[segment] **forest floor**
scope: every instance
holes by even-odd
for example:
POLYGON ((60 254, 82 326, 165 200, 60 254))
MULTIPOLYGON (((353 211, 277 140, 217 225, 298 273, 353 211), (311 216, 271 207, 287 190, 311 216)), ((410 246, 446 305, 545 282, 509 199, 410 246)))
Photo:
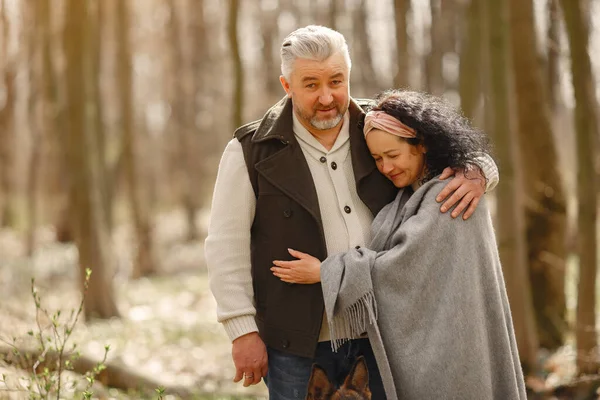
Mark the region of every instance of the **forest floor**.
MULTIPOLYGON (((165 394, 161 397, 156 393, 128 393, 106 388, 97 381, 92 388, 94 399, 174 399, 179 397, 170 393, 170 388, 183 388, 194 394, 193 399, 266 399, 266 387, 262 384, 247 388, 232 382, 234 370, 230 352, 231 346, 222 327, 216 321, 216 306, 209 289, 206 269, 203 256, 203 241, 184 242, 185 224, 182 213, 170 212, 159 216, 155 222, 160 271, 156 276, 137 280, 129 279, 132 243, 130 226, 120 226, 114 231, 113 244, 117 260, 114 281, 115 298, 123 318, 86 324, 82 321, 77 323, 69 342, 77 345, 83 356, 98 361, 102 359, 106 345, 110 346, 106 364, 118 366, 165 388, 165 394)), ((28 331, 38 332, 35 315, 36 309, 31 291, 31 279, 35 277, 35 284, 43 306, 52 314, 59 309, 65 317, 78 308, 81 297, 78 287, 78 268, 76 262, 76 249, 73 245, 55 243, 52 232, 41 228, 37 235, 37 247, 33 257, 25 257, 22 240, 12 231, 0 231, 0 344, 9 345, 15 340, 18 347, 24 346, 32 341, 28 331)), ((31 381, 31 374, 3 361, 0 355, 0 377, 5 376, 4 383, 0 383, 0 399, 29 399, 31 392, 25 388, 31 381)), ((66 371, 61 378, 77 384, 74 389, 66 385, 60 398, 81 398, 86 385, 85 377, 66 371)), ((205 232, 205 214, 201 219, 201 237, 205 232)), ((50 320, 42 318, 42 327, 48 326, 50 320)))

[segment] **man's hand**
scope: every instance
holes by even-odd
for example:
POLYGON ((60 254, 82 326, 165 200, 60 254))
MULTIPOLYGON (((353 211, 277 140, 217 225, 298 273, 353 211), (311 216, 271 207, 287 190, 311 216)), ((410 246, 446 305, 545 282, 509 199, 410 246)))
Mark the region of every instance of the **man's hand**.
POLYGON ((232 356, 236 370, 236 374, 233 381, 237 383, 244 378, 243 386, 245 387, 260 383, 262 377, 266 376, 268 367, 268 358, 265 344, 259 336, 257 332, 253 332, 239 337, 233 341, 232 352, 232 356))
POLYGON ((298 259, 291 261, 273 261, 274 266, 270 268, 274 275, 283 281, 289 283, 308 284, 312 284, 320 282, 320 270, 321 262, 316 258, 310 255, 288 248, 289 254, 298 259))
POLYGON ((474 212, 481 198, 485 192, 486 181, 480 169, 476 167, 467 171, 466 175, 463 170, 455 171, 448 167, 444 169, 439 179, 444 180, 454 175, 454 177, 443 189, 436 198, 437 202, 441 202, 448 198, 440 208, 441 212, 445 212, 452 208, 456 203, 460 202, 456 207, 451 214, 452 218, 456 218, 462 211, 466 209, 463 215, 464 220, 468 219, 474 212))

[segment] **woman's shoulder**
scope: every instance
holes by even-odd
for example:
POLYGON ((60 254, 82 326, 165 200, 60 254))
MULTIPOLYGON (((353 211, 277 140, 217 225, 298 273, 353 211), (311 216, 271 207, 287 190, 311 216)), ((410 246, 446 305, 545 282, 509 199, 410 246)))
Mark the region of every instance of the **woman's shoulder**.
MULTIPOLYGON (((415 208, 415 214, 419 209, 419 212, 428 211, 435 212, 433 215, 445 216, 450 217, 450 211, 443 213, 439 210, 443 203, 444 202, 438 202, 436 198, 450 181, 451 180, 440 180, 438 175, 422 185, 414 192, 406 206, 415 208)), ((468 220, 477 220, 481 218, 487 218, 489 210, 485 196, 482 196, 475 212, 468 220)), ((454 220, 462 221, 462 218, 457 218, 454 220)))
POLYGON ((418 187, 411 196, 407 206, 410 204, 423 206, 425 201, 427 204, 438 203, 435 199, 439 193, 445 186, 448 181, 442 181, 436 176, 418 187))

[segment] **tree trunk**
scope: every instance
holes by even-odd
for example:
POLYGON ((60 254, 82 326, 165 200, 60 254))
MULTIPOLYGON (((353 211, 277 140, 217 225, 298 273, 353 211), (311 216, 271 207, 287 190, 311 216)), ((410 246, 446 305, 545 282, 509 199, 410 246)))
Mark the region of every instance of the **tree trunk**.
POLYGON ((206 176, 204 172, 202 162, 208 155, 213 147, 211 141, 205 133, 207 129, 205 121, 200 123, 201 106, 198 100, 201 92, 207 93, 209 84, 206 74, 207 70, 206 63, 208 59, 208 46, 207 35, 204 24, 204 1, 192 0, 188 2, 188 19, 186 33, 183 42, 188 50, 184 73, 190 83, 185 91, 186 104, 185 123, 186 127, 184 131, 186 137, 179 143, 186 144, 182 151, 185 155, 186 164, 184 173, 188 183, 184 188, 184 205, 186 213, 187 227, 186 240, 191 241, 198 240, 200 236, 197 221, 198 212, 203 205, 204 191, 203 180, 198 181, 198 176, 206 176))
POLYGON ((459 88, 461 104, 461 108, 466 117, 470 119, 474 118, 481 91, 481 69, 482 62, 480 50, 482 47, 482 39, 481 41, 482 29, 480 20, 481 10, 481 0, 471 0, 466 15, 466 27, 463 31, 461 46, 459 78, 459 88))
MULTIPOLYGON (((102 205, 105 210, 104 214, 109 232, 111 232, 113 227, 113 193, 115 184, 111 178, 117 178, 117 173, 113 176, 108 162, 107 151, 107 140, 104 122, 104 109, 100 86, 101 80, 101 68, 103 57, 103 27, 105 16, 106 1, 95 1, 93 3, 95 7, 94 14, 98 17, 90 19, 90 25, 88 29, 90 33, 90 49, 92 74, 90 84, 91 95, 93 107, 93 112, 95 124, 95 143, 100 161, 100 173, 102 188, 102 205)), ((120 37, 116 42, 120 44, 120 37)))
POLYGON ((43 69, 43 58, 50 55, 43 54, 47 50, 44 36, 45 26, 47 21, 43 14, 48 14, 48 4, 42 1, 26 5, 26 19, 28 23, 27 44, 30 62, 28 70, 30 85, 28 97, 28 126, 31 138, 31 148, 27 176, 27 215, 26 254, 32 257, 35 246, 35 234, 38 221, 38 206, 40 163, 43 143, 47 136, 42 134, 42 130, 47 128, 44 123, 44 116, 47 105, 47 84, 42 77, 43 69))
MULTIPOLYGON (((190 111, 190 139, 194 144, 188 148, 188 156, 191 165, 190 182, 197 182, 196 172, 203 177, 209 176, 208 164, 204 161, 218 148, 218 140, 209 133, 215 127, 214 122, 206 118, 198 117, 203 114, 203 104, 197 99, 205 99, 209 97, 212 89, 209 71, 210 47, 207 30, 207 23, 204 13, 204 1, 191 0, 191 28, 189 41, 192 49, 204 49, 200 51, 193 50, 191 63, 192 79, 194 83, 193 102, 189 102, 196 107, 190 111)), ((278 64, 273 57, 273 42, 277 35, 276 25, 266 22, 261 25, 271 27, 262 32, 264 45, 263 56, 265 63, 265 69, 271 78, 265 77, 270 83, 266 83, 267 91, 271 97, 269 104, 281 97, 279 83, 276 78, 279 74, 278 64)), ((200 233, 196 222, 198 212, 203 208, 207 195, 208 186, 205 180, 201 180, 190 194, 193 198, 192 207, 188 213, 188 241, 200 239, 200 233)), ((276 21, 278 12, 276 6, 270 15, 272 21, 276 21)))
POLYGON ((454 91, 458 92, 459 88, 459 78, 458 74, 454 75, 449 72, 453 62, 458 58, 459 54, 458 47, 461 29, 459 28, 463 22, 462 16, 466 7, 463 0, 443 0, 441 3, 441 21, 442 31, 441 35, 442 51, 442 81, 443 93, 450 91, 454 91))
POLYGON ((96 127, 86 112, 86 105, 90 99, 89 86, 89 78, 91 74, 89 43, 86 27, 89 23, 87 3, 79 0, 67 0, 66 7, 64 38, 67 84, 66 99, 69 112, 65 140, 70 175, 71 219, 79 254, 80 278, 82 293, 88 267, 93 271, 84 301, 84 314, 86 318, 111 318, 119 315, 114 299, 112 282, 110 278, 113 265, 113 258, 110 251, 108 231, 103 213, 99 167, 100 160, 95 155, 94 140, 92 131, 96 127))
POLYGON ((356 6, 353 15, 353 57, 356 62, 360 60, 360 64, 351 70, 354 71, 357 67, 359 74, 358 79, 354 79, 354 82, 358 82, 358 85, 353 84, 353 87, 359 86, 363 95, 367 97, 372 97, 382 89, 383 85, 378 81, 378 77, 374 70, 373 61, 368 31, 367 30, 367 20, 368 16, 366 6, 366 0, 361 0, 356 6))
POLYGON ((449 1, 447 0, 430 0, 431 19, 430 30, 430 51, 426 58, 426 79, 428 92, 437 95, 442 95, 444 92, 443 66, 444 46, 444 39, 443 35, 448 33, 444 31, 445 25, 443 22, 442 9, 442 1, 449 1))
MULTIPOLYGON (((396 63, 398 68, 394 77, 394 87, 399 88, 408 88, 409 86, 410 67, 409 60, 409 45, 407 27, 407 22, 411 4, 411 0, 394 0, 395 23, 396 43, 396 63)), ((360 5, 364 8, 364 3, 360 5)))
POLYGON ((491 130, 495 144, 499 163, 502 167, 502 177, 495 191, 497 195, 497 238, 514 324, 515 332, 521 360, 526 373, 536 366, 538 343, 531 294, 531 287, 526 265, 526 242, 521 193, 522 189, 516 136, 511 123, 511 114, 509 109, 508 44, 506 27, 507 23, 506 12, 502 2, 495 0, 487 0, 482 5, 488 30, 487 37, 489 56, 489 63, 485 69, 488 73, 490 106, 493 111, 491 130))
MULTIPOLYGON (((39 0, 35 6, 37 11, 36 14, 37 36, 36 40, 40 47, 40 58, 38 88, 39 86, 39 105, 40 113, 39 117, 40 137, 40 142, 45 144, 42 152, 46 155, 50 154, 55 135, 57 135, 57 122, 58 118, 57 107, 57 89, 53 65, 53 50, 52 45, 53 33, 51 23, 51 13, 50 0, 39 0)), ((28 246, 29 252, 33 253, 33 244, 34 238, 33 233, 31 231, 28 246)), ((58 160, 46 158, 46 162, 51 162, 58 163, 58 160)), ((51 172, 46 172, 46 176, 52 176, 52 168, 50 168, 51 172)), ((48 191, 44 194, 50 198, 48 191)), ((31 221, 36 220, 32 217, 31 221)))
POLYGON ((0 227, 14 227, 15 221, 14 187, 13 180, 15 134, 14 130, 15 126, 14 124, 15 118, 14 114, 16 94, 15 91, 15 61, 10 59, 8 50, 10 39, 10 28, 7 13, 5 0, 3 0, 2 6, 0 12, 0 24, 2 28, 0 47, 0 57, 4 62, 2 73, 3 83, 5 95, 4 107, 0 109, 0 227))
POLYGON ((566 226, 566 204, 556 151, 553 140, 549 109, 545 94, 542 76, 537 58, 533 4, 532 0, 510 0, 510 19, 512 50, 512 64, 514 73, 519 134, 519 144, 524 175, 524 191, 526 198, 526 218, 529 266, 531 281, 535 282, 533 294, 540 345, 545 348, 555 349, 562 345, 567 327, 565 318, 566 308, 565 292, 566 226))
MULTIPOLYGON (((199 89, 199 80, 205 78, 198 75, 200 64, 197 48, 207 49, 194 45, 203 37, 201 27, 195 26, 193 21, 201 15, 201 3, 194 2, 185 4, 189 7, 184 14, 179 12, 177 3, 170 0, 169 5, 171 13, 168 29, 169 40, 173 43, 169 68, 177 79, 170 83, 169 88, 173 113, 170 122, 170 127, 177 139, 174 151, 176 155, 173 166, 178 178, 178 191, 181 203, 184 209, 187 225, 186 240, 191 241, 199 238, 196 216, 200 206, 201 196, 198 186, 197 176, 199 171, 199 163, 202 159, 200 152, 206 143, 201 144, 196 125, 196 121, 198 109, 197 100, 199 89), (184 17, 192 10, 192 23, 184 17)), ((202 63, 207 58, 203 56, 202 63)))
POLYGON ((135 131, 132 88, 133 84, 132 79, 133 70, 132 65, 130 43, 130 19, 128 7, 128 2, 118 0, 116 14, 117 60, 117 70, 121 116, 120 122, 122 133, 125 169, 131 214, 132 214, 136 245, 134 247, 138 253, 134 256, 132 277, 137 278, 155 273, 157 270, 156 259, 154 252, 151 218, 146 199, 142 192, 142 187, 137 169, 137 136, 135 131))
POLYGON ((583 15, 579 0, 561 0, 566 26, 571 56, 572 81, 576 103, 575 110, 575 119, 577 150, 578 243, 579 271, 576 335, 577 349, 577 366, 580 374, 597 374, 599 365, 597 347, 596 316, 595 318, 598 241, 596 228, 597 220, 597 181, 595 163, 595 150, 597 145, 598 129, 596 110, 598 106, 594 91, 595 87, 590 59, 588 51, 589 31, 587 22, 583 15))
POLYGON ((49 2, 42 7, 48 7, 47 21, 43 21, 44 29, 42 42, 44 47, 43 54, 42 79, 43 83, 42 94, 45 98, 42 122, 43 134, 45 138, 44 160, 42 168, 44 175, 44 185, 48 211, 51 216, 54 227, 56 240, 61 243, 72 242, 74 237, 68 216, 71 210, 69 195, 68 170, 66 151, 64 144, 66 129, 66 85, 61 83, 67 80, 63 69, 58 67, 59 63, 55 62, 56 54, 61 53, 62 42, 59 36, 61 32, 54 30, 51 5, 55 3, 49 0, 43 0, 49 2))
POLYGON ((262 70, 264 83, 267 90, 265 102, 270 106, 283 96, 280 84, 278 78, 280 74, 279 59, 274 57, 274 48, 275 42, 278 38, 277 31, 278 33, 277 19, 279 12, 277 8, 265 8, 265 2, 261 2, 261 14, 264 19, 260 24, 262 41, 263 45, 262 50, 262 54, 263 66, 262 70))
POLYGON ((555 113, 559 108, 559 106, 562 102, 562 93, 560 87, 560 54, 561 50, 560 41, 559 20, 560 16, 559 13, 558 0, 547 0, 547 14, 548 18, 547 39, 547 86, 549 89, 549 102, 551 110, 555 113))
POLYGON ((329 0, 328 24, 328 27, 334 30, 337 30, 337 16, 339 7, 338 0, 329 0))
POLYGON ((239 0, 229 0, 228 24, 227 28, 229 43, 233 65, 234 73, 233 115, 232 121, 234 125, 234 129, 242 125, 243 121, 243 94, 244 82, 243 67, 240 54, 240 50, 238 40, 238 26, 239 0))

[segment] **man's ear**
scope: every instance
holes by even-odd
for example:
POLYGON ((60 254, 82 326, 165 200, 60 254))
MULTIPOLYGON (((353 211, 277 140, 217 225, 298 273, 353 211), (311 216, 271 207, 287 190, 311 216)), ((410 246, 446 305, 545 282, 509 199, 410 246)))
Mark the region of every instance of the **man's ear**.
POLYGON ((291 98, 291 91, 289 83, 283 75, 281 75, 279 79, 280 79, 280 82, 288 97, 289 98, 291 98))
POLYGON ((333 390, 333 386, 329 380, 326 372, 322 368, 315 364, 313 364, 311 375, 309 380, 306 399, 315 400, 324 400, 329 399, 333 390))

